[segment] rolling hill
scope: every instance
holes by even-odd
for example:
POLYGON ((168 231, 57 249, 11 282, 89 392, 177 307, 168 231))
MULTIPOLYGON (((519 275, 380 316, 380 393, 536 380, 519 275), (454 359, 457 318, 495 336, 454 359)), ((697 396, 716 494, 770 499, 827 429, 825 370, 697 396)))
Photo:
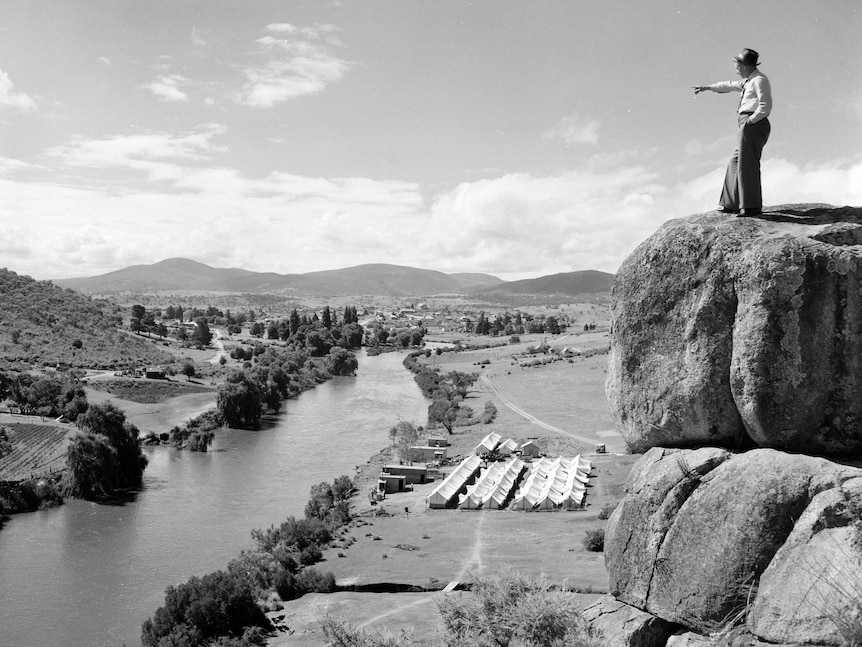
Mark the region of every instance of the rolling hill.
POLYGON ((98 276, 56 280, 57 285, 93 295, 111 295, 123 293, 152 293, 166 291, 206 291, 247 294, 273 294, 291 297, 336 297, 365 295, 396 297, 447 295, 468 295, 496 300, 513 296, 550 297, 588 297, 592 300, 607 298, 615 275, 591 270, 562 273, 531 279, 507 282, 491 275, 479 273, 444 273, 437 271, 387 264, 365 264, 347 268, 296 274, 263 273, 234 268, 215 268, 189 259, 173 258, 150 265, 136 265, 98 276))
POLYGON ((589 295, 609 295, 616 275, 593 270, 585 270, 549 275, 536 278, 507 282, 478 289, 473 294, 478 295, 543 295, 552 296, 583 297, 589 295))
POLYGON ((468 293, 479 287, 489 287, 503 283, 499 278, 484 274, 446 274, 441 272, 387 264, 366 264, 348 268, 297 274, 258 273, 234 268, 215 268, 189 259, 173 258, 150 265, 136 265, 98 276, 56 280, 57 285, 89 294, 107 295, 125 292, 149 292, 186 290, 243 293, 271 293, 289 295, 341 296, 362 295, 403 296, 468 293))

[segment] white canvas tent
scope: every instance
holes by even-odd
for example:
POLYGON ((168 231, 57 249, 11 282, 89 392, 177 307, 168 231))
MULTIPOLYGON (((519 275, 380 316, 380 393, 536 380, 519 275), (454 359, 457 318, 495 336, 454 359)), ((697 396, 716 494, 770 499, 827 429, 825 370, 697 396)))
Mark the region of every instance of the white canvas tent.
POLYGON ((469 455, 425 498, 430 508, 445 508, 463 489, 472 479, 479 470, 482 462, 477 455, 469 455))
POLYGON ((545 510, 564 507, 570 509, 580 506, 583 500, 592 465, 579 455, 572 458, 542 459, 534 463, 526 480, 516 495, 511 509, 520 510, 545 510))
POLYGON ((497 448, 501 441, 501 436, 495 432, 491 432, 487 435, 486 435, 474 449, 474 454, 479 455, 492 451, 497 448))
POLYGON ((459 500, 459 507, 463 509, 499 509, 505 503, 526 465, 516 457, 504 463, 500 462, 494 463, 487 469, 483 470, 479 478, 474 486, 468 486, 467 491, 459 500))

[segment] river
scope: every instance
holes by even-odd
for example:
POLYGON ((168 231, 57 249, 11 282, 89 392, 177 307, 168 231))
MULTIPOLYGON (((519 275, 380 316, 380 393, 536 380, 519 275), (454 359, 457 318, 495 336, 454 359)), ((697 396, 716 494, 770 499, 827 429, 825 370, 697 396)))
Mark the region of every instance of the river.
POLYGON ((252 547, 250 530, 280 523, 288 516, 302 516, 311 485, 345 474, 353 476, 355 468, 388 443, 388 429, 401 417, 424 425, 427 403, 403 365, 403 353, 388 353, 372 358, 358 353, 359 370, 356 378, 336 378, 285 403, 284 411, 259 431, 218 431, 210 453, 181 452, 165 447, 145 448, 149 461, 142 490, 126 505, 104 505, 71 500, 56 509, 13 516, 0 532, 0 643, 5 647, 111 647, 140 645, 140 625, 163 602, 165 587, 220 568, 243 549, 252 547))

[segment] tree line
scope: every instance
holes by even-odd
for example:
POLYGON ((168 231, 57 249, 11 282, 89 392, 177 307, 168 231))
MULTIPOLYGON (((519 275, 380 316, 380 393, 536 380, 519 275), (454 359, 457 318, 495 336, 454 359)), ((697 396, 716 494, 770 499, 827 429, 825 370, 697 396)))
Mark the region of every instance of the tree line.
POLYGON ((87 410, 88 404, 85 392, 79 377, 80 373, 74 371, 36 376, 25 373, 10 374, 0 371, 0 401, 7 398, 15 404, 22 414, 50 417, 64 417, 68 420, 74 422, 78 416, 87 410))
POLYGON ((333 592, 336 588, 333 573, 324 573, 311 566, 322 559, 322 550, 330 544, 337 530, 351 521, 349 499, 355 490, 351 479, 343 474, 330 483, 323 482, 312 487, 302 518, 289 517, 278 526, 253 530, 251 534, 255 546, 229 562, 227 568, 201 577, 193 577, 183 584, 167 587, 164 603, 142 626, 142 646, 200 647, 204 645, 218 645, 222 647, 246 647, 265 644, 267 632, 273 628, 257 601, 271 598, 274 593, 282 600, 294 599, 308 592, 333 592))
POLYGON ((530 333, 539 334, 559 334, 567 330, 567 324, 552 315, 547 317, 542 315, 534 317, 529 315, 524 316, 519 311, 513 315, 507 312, 496 315, 493 320, 487 317, 482 311, 475 323, 468 318, 464 323, 465 332, 471 332, 480 335, 488 335, 492 336, 530 333))

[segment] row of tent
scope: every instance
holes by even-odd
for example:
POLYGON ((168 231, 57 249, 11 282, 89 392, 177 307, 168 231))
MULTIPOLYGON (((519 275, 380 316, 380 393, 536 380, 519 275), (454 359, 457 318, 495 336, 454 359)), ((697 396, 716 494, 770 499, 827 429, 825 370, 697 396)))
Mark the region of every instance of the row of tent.
POLYGON ((489 452, 496 451, 499 455, 506 456, 518 453, 524 456, 529 456, 534 457, 539 455, 539 447, 534 441, 530 440, 520 445, 514 440, 510 438, 504 441, 498 433, 494 432, 489 432, 473 450, 475 454, 480 456, 489 452))
POLYGON ((511 502, 510 510, 522 510, 573 509, 582 506, 591 469, 591 463, 579 455, 572 458, 559 457, 555 459, 543 458, 529 465, 516 456, 508 461, 491 463, 485 470, 481 468, 482 463, 477 455, 469 455, 425 498, 430 508, 443 508, 456 506, 462 509, 502 509, 511 502), (517 484, 523 480, 522 485, 516 490, 517 484))
POLYGON ((513 501, 511 508, 515 510, 538 510, 559 508, 572 509, 582 507, 592 463, 578 455, 569 459, 561 457, 554 459, 544 458, 532 464, 529 473, 513 501))

